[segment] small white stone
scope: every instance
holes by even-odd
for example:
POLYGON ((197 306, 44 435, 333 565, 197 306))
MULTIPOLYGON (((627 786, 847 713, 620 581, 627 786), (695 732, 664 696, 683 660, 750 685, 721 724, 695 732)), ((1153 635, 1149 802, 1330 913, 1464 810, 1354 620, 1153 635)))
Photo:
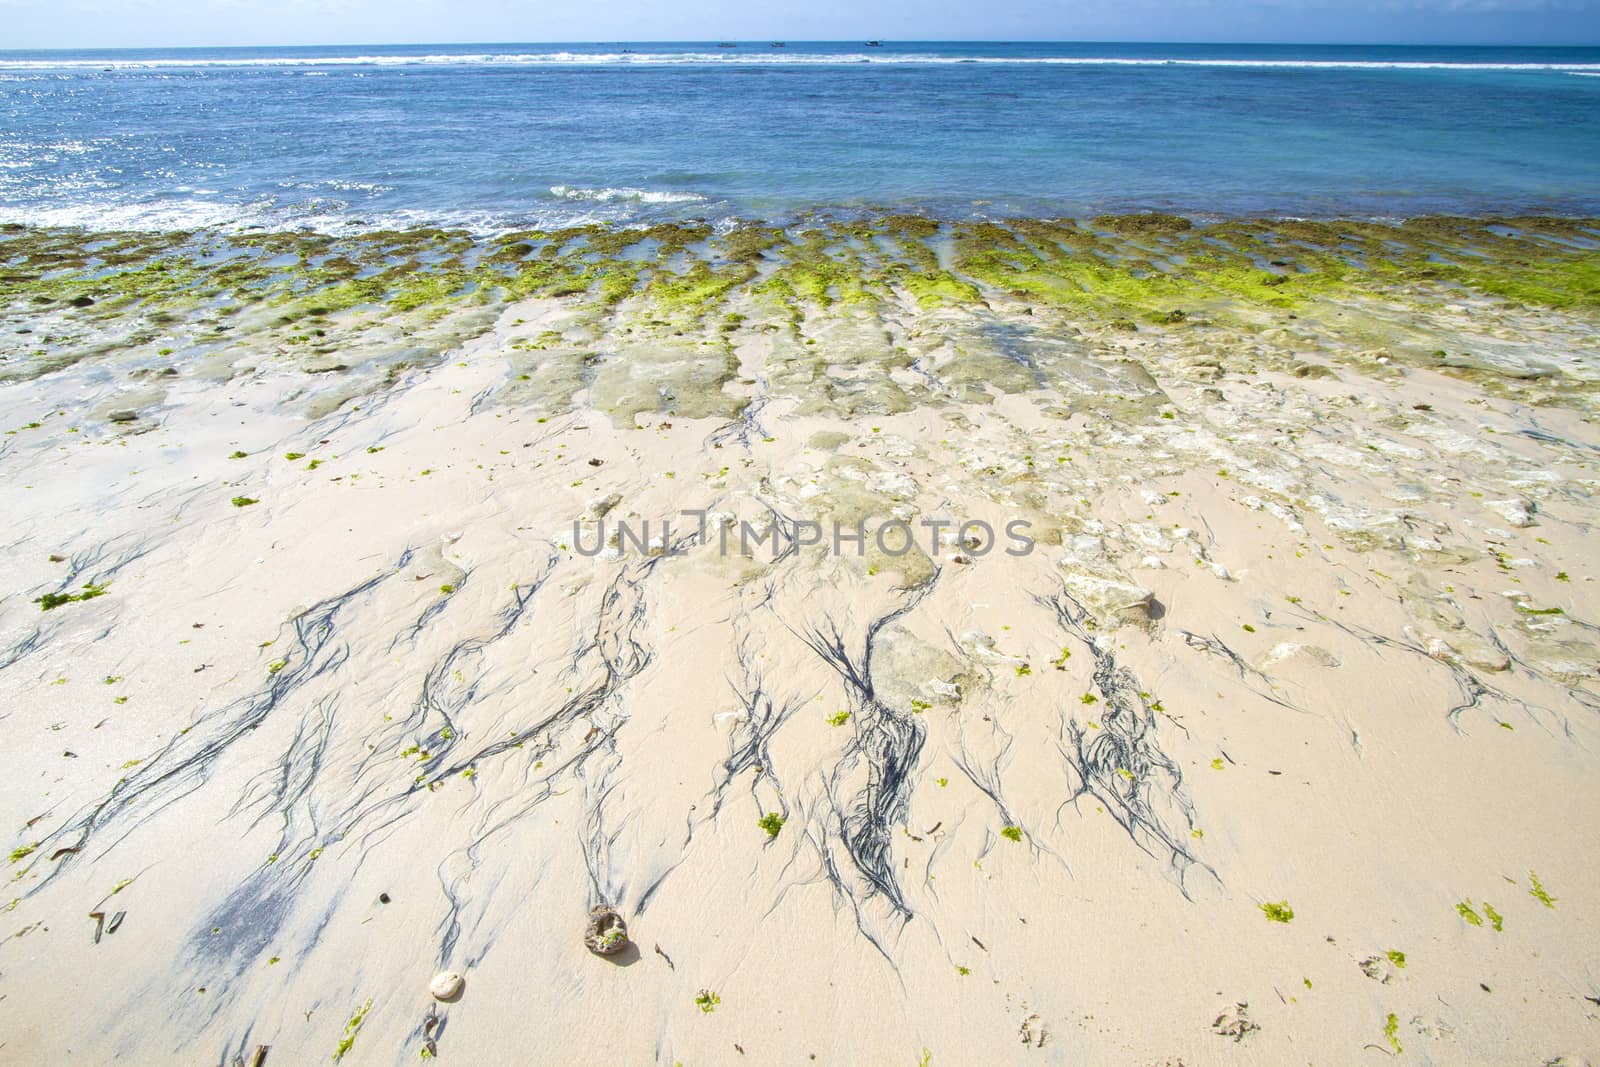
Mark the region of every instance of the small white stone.
POLYGON ((459 996, 464 987, 464 978, 456 972, 441 972, 435 976, 430 983, 429 988, 431 995, 440 1001, 450 1001, 459 996))
POLYGON ((1486 502, 1486 506, 1515 527, 1525 528, 1534 524, 1533 513, 1537 508, 1533 503, 1520 499, 1503 500, 1486 502))

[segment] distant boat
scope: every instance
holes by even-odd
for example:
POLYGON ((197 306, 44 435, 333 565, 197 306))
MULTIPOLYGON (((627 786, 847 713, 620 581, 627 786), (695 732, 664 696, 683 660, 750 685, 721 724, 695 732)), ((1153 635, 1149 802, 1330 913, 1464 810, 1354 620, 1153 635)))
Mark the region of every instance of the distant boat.
POLYGON ((786 43, 782 42, 773 42, 771 45, 772 48, 786 48, 786 43))
POLYGON ((865 47, 883 47, 882 42, 877 40, 870 40, 865 43, 865 47))
POLYGON ((730 49, 739 47, 736 43, 728 42, 720 42, 716 47, 723 49, 730 49))

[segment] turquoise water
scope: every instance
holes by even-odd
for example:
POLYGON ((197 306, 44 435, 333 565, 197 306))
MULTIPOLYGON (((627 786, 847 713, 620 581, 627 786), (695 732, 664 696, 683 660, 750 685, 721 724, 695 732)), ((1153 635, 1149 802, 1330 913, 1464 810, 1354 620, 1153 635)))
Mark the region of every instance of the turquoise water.
POLYGON ((1402 216, 1429 213, 1600 213, 1600 48, 1461 48, 1167 45, 843 44, 700 44, 427 46, 47 53, 0 52, 0 221, 165 228, 204 225, 343 229, 434 222, 490 230, 602 220, 739 216, 781 219, 807 210, 926 209, 946 215, 1079 214, 1154 208, 1200 215, 1402 216))

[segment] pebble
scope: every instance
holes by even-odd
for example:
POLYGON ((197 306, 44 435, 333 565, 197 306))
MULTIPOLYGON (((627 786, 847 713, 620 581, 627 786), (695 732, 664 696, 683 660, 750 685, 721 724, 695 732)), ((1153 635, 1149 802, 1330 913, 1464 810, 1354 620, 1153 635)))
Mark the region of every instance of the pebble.
POLYGON ((450 1001, 459 996, 464 987, 464 978, 456 972, 441 972, 434 977, 430 983, 429 989, 432 996, 441 1001, 450 1001))

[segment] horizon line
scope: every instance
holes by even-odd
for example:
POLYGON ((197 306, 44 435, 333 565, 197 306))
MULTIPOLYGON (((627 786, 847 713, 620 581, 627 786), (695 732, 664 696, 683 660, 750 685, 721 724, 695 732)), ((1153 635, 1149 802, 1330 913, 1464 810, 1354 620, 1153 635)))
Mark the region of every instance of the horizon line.
POLYGON ((887 38, 853 37, 803 39, 776 37, 738 38, 628 39, 623 38, 522 40, 351 41, 239 44, 134 45, 62 46, 0 49, 1 53, 157 51, 179 52, 281 48, 368 48, 558 46, 732 44, 786 45, 874 43, 904 45, 1113 45, 1243 47, 1294 46, 1340 48, 1512 48, 1571 49, 1600 48, 1600 39, 1584 42, 1423 41, 1219 40, 1146 40, 1099 38, 1065 39, 994 38, 887 38))

